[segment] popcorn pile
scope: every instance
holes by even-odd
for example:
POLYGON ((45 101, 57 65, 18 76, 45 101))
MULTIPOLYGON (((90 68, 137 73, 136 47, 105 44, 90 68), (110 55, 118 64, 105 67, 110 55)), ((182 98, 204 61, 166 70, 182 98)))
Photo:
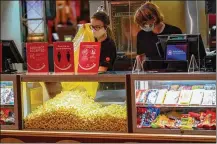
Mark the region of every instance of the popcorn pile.
POLYGON ((24 120, 24 124, 25 128, 34 129, 58 130, 66 130, 99 131, 106 131, 123 132, 127 132, 127 113, 126 106, 116 105, 111 105, 103 107, 101 104, 97 103, 90 97, 88 95, 86 91, 66 91, 47 101, 27 116, 24 120))

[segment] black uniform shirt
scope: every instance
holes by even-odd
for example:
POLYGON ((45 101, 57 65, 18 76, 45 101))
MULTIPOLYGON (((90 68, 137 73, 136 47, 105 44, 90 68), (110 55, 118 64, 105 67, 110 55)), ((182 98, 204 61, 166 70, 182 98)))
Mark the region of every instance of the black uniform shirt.
POLYGON ((180 28, 167 24, 165 24, 165 28, 164 29, 160 34, 156 34, 151 31, 152 32, 146 32, 142 30, 137 34, 137 53, 138 55, 143 54, 145 53, 147 57, 148 57, 152 60, 159 60, 160 58, 160 57, 157 50, 156 44, 158 41, 157 35, 174 34, 181 34, 182 32, 180 28))
MULTIPOLYGON (((114 62, 115 62, 116 56, 117 55, 116 51, 116 47, 114 41, 109 37, 108 37, 103 41, 101 43, 100 60, 99 66, 108 67, 108 70, 112 70, 114 62)), ((96 38, 95 40, 97 41, 96 38)))

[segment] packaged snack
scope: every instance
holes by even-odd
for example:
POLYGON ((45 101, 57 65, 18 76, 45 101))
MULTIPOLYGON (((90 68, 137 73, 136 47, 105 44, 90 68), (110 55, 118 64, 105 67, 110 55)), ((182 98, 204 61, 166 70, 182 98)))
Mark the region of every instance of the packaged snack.
POLYGON ((181 119, 176 119, 175 124, 175 128, 177 129, 181 127, 181 119))
POLYGON ((165 128, 165 127, 168 123, 169 122, 169 118, 165 115, 160 115, 151 123, 151 127, 154 128, 165 128))
POLYGON ((216 85, 214 84, 206 84, 204 87, 205 90, 216 90, 216 85))
POLYGON ((8 116, 5 121, 6 124, 9 125, 16 123, 15 122, 15 120, 14 113, 10 111, 8 116))
POLYGON ((181 119, 181 116, 183 116, 179 113, 175 111, 173 111, 168 113, 167 112, 167 116, 169 119, 178 120, 176 119, 181 119))
POLYGON ((158 108, 147 108, 147 112, 146 110, 144 114, 143 112, 142 119, 142 123, 141 121, 142 127, 150 127, 152 122, 154 121, 159 114, 160 113, 160 109, 158 108))
POLYGON ((168 91, 165 98, 164 103, 165 104, 177 104, 179 98, 180 92, 181 91, 168 91))
POLYGON ((168 90, 166 89, 162 89, 160 90, 159 91, 158 96, 156 100, 155 104, 163 104, 166 94, 168 90))
POLYGON ((192 96, 191 100, 190 105, 200 105, 203 99, 204 94, 204 90, 202 89, 195 89, 194 91, 193 89, 192 96))
POLYGON ((141 128, 142 124, 141 125, 142 119, 143 112, 144 114, 146 110, 147 112, 147 108, 140 107, 142 108, 138 107, 137 108, 137 128, 141 128))
POLYGON ((214 112, 213 111, 211 121, 211 125, 210 129, 215 130, 216 130, 216 113, 214 112))
POLYGON ((156 89, 150 89, 147 93, 147 97, 146 104, 155 104, 155 102, 158 96, 159 91, 156 89))
POLYGON ((179 118, 179 114, 175 112, 171 112, 167 114, 168 119, 169 119, 165 126, 167 128, 171 129, 178 128, 177 121, 178 123, 179 118))
POLYGON ((200 122, 200 114, 198 113, 192 112, 187 113, 190 115, 188 116, 193 118, 193 123, 192 128, 197 129, 198 125, 200 122))
POLYGON ((211 126, 212 114, 211 113, 207 113, 203 122, 202 123, 202 127, 205 129, 209 129, 211 126))
POLYGON ((200 118, 200 114, 193 112, 189 112, 189 114, 188 112, 189 116, 199 120, 200 118))
POLYGON ((193 130, 194 120, 195 119, 191 117, 187 114, 188 115, 183 115, 181 119, 181 122, 180 129, 185 130, 193 130))
POLYGON ((202 85, 193 85, 192 88, 192 90, 199 89, 203 89, 205 87, 202 85))
POLYGON ((212 105, 213 101, 213 92, 216 90, 205 90, 204 93, 203 102, 202 100, 202 105, 212 105))
POLYGON ((200 123, 196 126, 199 128, 207 129, 211 129, 215 130, 216 128, 216 112, 214 112, 209 110, 208 109, 206 113, 202 112, 201 111, 200 118, 200 123))
POLYGON ((171 85, 170 90, 171 91, 177 91, 179 89, 179 85, 171 85))
POLYGON ((180 86, 178 90, 180 91, 183 90, 192 90, 192 86, 180 86))
POLYGON ((192 91, 193 90, 182 90, 180 94, 179 103, 178 101, 179 105, 189 105, 190 101, 191 101, 192 91))
POLYGON ((3 125, 10 125, 15 123, 14 111, 13 113, 10 109, 6 108, 1 108, 0 113, 0 123, 3 125))
POLYGON ((139 99, 137 104, 145 104, 147 98, 147 94, 148 90, 142 90, 140 94, 139 99))

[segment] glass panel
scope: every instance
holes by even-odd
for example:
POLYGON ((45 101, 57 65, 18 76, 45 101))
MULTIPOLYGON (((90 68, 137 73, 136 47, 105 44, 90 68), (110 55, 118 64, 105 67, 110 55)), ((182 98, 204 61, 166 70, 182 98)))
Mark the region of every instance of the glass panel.
POLYGON ((210 81, 206 80, 202 81, 186 81, 135 81, 135 95, 137 114, 137 128, 154 128, 171 129, 194 130, 216 130, 216 86, 215 81, 210 81))
POLYGON ((37 1, 26 1, 27 11, 27 19, 42 18, 43 18, 43 1, 39 1, 41 0, 37 1))
POLYGON ((141 4, 143 2, 137 1, 136 1, 132 3, 129 1, 122 4, 118 4, 114 3, 111 4, 111 13, 112 29, 114 33, 114 36, 117 47, 118 52, 130 53, 135 52, 136 52, 136 40, 137 34, 140 29, 139 28, 134 22, 134 14, 136 10, 141 4))
POLYGON ((23 87, 22 94, 24 101, 23 107, 24 121, 24 128, 33 129, 56 130, 63 130, 96 131, 127 132, 127 123, 126 96, 125 83, 117 82, 109 83, 105 82, 101 83, 95 82, 60 82, 62 83, 49 82, 43 83, 45 82, 28 82, 26 83, 22 82, 23 87))
POLYGON ((1 93, 1 97, 0 114, 0 124, 3 125, 14 125, 15 123, 14 105, 14 97, 13 82, 11 81, 1 81, 0 84, 1 93))
POLYGON ((43 20, 28 20, 28 34, 35 34, 44 33, 44 25, 43 20))

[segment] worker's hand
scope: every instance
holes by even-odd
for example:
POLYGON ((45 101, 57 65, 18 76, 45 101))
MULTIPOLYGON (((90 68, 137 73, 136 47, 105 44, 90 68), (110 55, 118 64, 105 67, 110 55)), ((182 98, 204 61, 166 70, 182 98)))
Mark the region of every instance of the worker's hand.
POLYGON ((52 98, 56 96, 57 94, 61 93, 62 89, 61 83, 59 82, 45 82, 45 85, 50 98, 52 98))
POLYGON ((146 55, 144 54, 140 54, 142 55, 137 55, 136 58, 136 60, 141 62, 142 65, 146 60, 146 55))
POLYGON ((142 71, 143 73, 144 69, 143 64, 145 63, 146 59, 146 58, 145 54, 140 54, 142 55, 137 55, 136 58, 136 62, 135 60, 134 66, 132 71, 135 72, 141 72, 142 71))
POLYGON ((109 67, 99 66, 98 72, 101 73, 107 72, 108 68, 109 67))

